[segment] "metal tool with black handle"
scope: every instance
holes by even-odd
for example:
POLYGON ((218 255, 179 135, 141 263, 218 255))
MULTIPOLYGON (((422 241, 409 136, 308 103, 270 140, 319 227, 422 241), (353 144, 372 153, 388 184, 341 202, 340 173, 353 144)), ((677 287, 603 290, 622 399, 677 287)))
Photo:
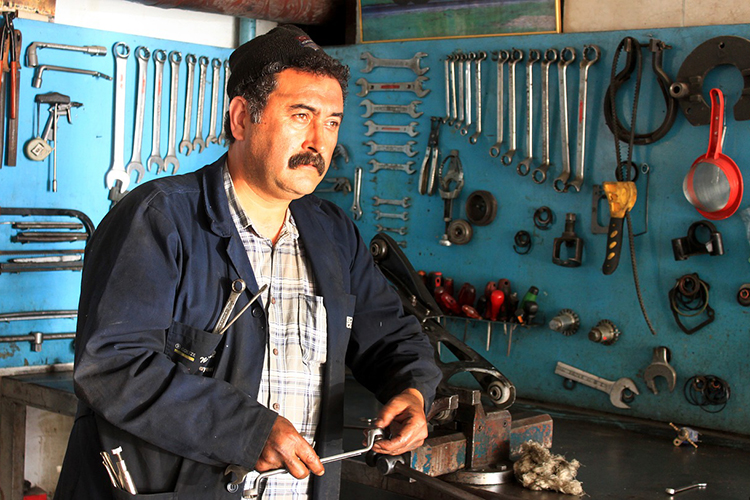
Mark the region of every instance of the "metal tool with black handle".
POLYGON ((609 205, 610 213, 610 219, 607 236, 607 246, 605 260, 602 270, 604 275, 610 275, 617 269, 622 247, 624 218, 635 204, 637 196, 637 189, 635 183, 630 181, 622 181, 618 182, 604 182, 603 187, 609 205))

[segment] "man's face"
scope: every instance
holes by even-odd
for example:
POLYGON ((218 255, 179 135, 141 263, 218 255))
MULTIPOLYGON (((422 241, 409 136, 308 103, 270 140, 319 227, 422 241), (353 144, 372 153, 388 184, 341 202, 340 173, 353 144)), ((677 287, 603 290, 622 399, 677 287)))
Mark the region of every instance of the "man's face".
POLYGON ((287 68, 277 75, 277 87, 269 96, 267 104, 262 113, 260 123, 250 123, 249 114, 246 118, 247 134, 243 146, 243 179, 259 196, 268 201, 293 200, 313 192, 327 171, 337 142, 339 128, 343 114, 343 96, 340 85, 336 79, 287 68))

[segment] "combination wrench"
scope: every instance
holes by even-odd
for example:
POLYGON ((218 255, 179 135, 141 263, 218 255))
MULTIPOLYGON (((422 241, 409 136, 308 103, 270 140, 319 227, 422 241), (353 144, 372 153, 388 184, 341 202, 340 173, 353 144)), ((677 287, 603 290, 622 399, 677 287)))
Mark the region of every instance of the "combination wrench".
POLYGON ((451 113, 449 118, 446 123, 452 126, 456 121, 458 116, 457 113, 457 104, 456 69, 456 62, 458 61, 458 57, 455 55, 450 55, 446 57, 450 62, 450 79, 451 101, 451 113))
POLYGON ((229 319, 231 313, 235 306, 239 298, 246 288, 246 284, 244 280, 240 279, 235 279, 231 285, 230 294, 221 312, 217 323, 212 332, 213 333, 217 334, 224 329, 229 319))
POLYGON ((144 167, 142 163, 142 146, 145 106, 148 62, 151 54, 147 47, 139 46, 136 50, 135 55, 137 59, 138 73, 138 82, 136 98, 136 113, 132 157, 126 168, 128 173, 135 169, 141 176, 144 172, 144 167))
POLYGON ((460 135, 467 135, 469 128, 472 124, 472 116, 471 105, 472 99, 471 76, 471 64, 477 57, 477 53, 472 52, 465 56, 464 71, 464 77, 463 81, 464 87, 464 107, 465 119, 460 129, 460 135))
POLYGON ((509 122, 510 148, 501 158, 502 163, 507 166, 511 164, 517 148, 516 113, 516 67, 517 63, 523 60, 524 55, 521 50, 513 48, 510 53, 509 66, 509 122))
POLYGON ((178 51, 172 51, 169 55, 171 79, 170 98, 169 104, 168 141, 168 148, 161 170, 166 172, 168 164, 172 166, 172 174, 176 174, 179 168, 179 161, 176 155, 177 116, 178 95, 179 81, 179 70, 182 59, 182 54, 178 51))
POLYGON ((373 166, 369 173, 375 173, 381 170, 385 170, 402 171, 409 175, 415 174, 416 170, 412 166, 416 162, 410 161, 403 164, 389 163, 381 163, 374 159, 367 162, 373 165, 373 166))
POLYGON ((363 211, 361 207, 361 191, 363 170, 362 167, 356 167, 354 175, 354 184, 353 203, 351 209, 350 209, 353 215, 353 220, 360 220, 363 214, 363 211))
POLYGON ((535 49, 530 49, 528 58, 526 64, 526 95, 527 99, 526 112, 526 124, 527 152, 528 156, 517 164, 517 173, 522 176, 528 175, 531 169, 531 165, 533 161, 533 70, 533 66, 541 57, 541 53, 535 49))
POLYGON ((229 105, 229 100, 227 91, 227 87, 231 72, 228 60, 225 60, 223 65, 224 67, 224 86, 223 105, 222 114, 220 118, 220 132, 218 137, 217 142, 226 145, 227 141, 225 127, 224 127, 229 105))
POLYGON ((457 70, 457 82, 458 92, 457 96, 458 112, 455 120, 453 124, 457 129, 460 129, 465 118, 464 107, 465 102, 464 97, 465 88, 464 77, 464 63, 467 59, 466 54, 456 54, 456 59, 458 67, 457 70))
POLYGON ((476 144, 482 132, 482 100, 481 93, 482 89, 481 82, 482 77, 481 70, 481 64, 486 58, 488 54, 484 51, 479 51, 475 60, 475 101, 476 107, 475 132, 469 139, 470 144, 476 144))
POLYGON ((163 170, 164 164, 160 152, 161 122, 161 117, 163 82, 163 70, 167 55, 166 51, 159 49, 153 52, 153 58, 155 65, 154 99, 153 106, 152 135, 152 149, 151 154, 147 161, 147 168, 150 171, 152 165, 156 165, 158 173, 163 170))
POLYGON ((130 174, 125 170, 124 163, 124 135, 125 107, 125 93, 127 61, 130 53, 130 47, 122 42, 117 42, 113 48, 113 52, 115 59, 115 68, 116 72, 115 81, 115 103, 113 133, 113 156, 111 166, 105 177, 105 181, 107 189, 112 190, 115 186, 118 180, 120 183, 120 193, 124 193, 128 188, 130 181, 130 174))
POLYGON ((542 94, 542 160, 539 167, 532 172, 532 178, 535 183, 540 184, 545 182, 547 177, 547 172, 551 166, 550 159, 549 143, 550 139, 550 123, 549 100, 549 69, 552 64, 557 61, 558 53, 556 49, 551 48, 546 50, 541 64, 542 68, 541 78, 542 94))
POLYGON ((189 156, 193 149, 193 146, 190 137, 192 112, 194 81, 194 76, 195 66, 197 59, 194 54, 188 54, 185 59, 187 66, 186 97, 185 101, 184 124, 182 141, 180 141, 178 150, 182 153, 183 147, 185 150, 184 155, 189 156))
POLYGON ((569 127, 568 104, 567 79, 567 67, 575 61, 576 54, 574 47, 566 47, 559 53, 558 68, 558 82, 560 114, 560 121, 562 152, 561 151, 563 169, 560 175, 553 181, 553 187, 556 191, 561 193, 565 191, 565 187, 570 176, 571 172, 569 144, 569 127))
POLYGON ((450 119, 451 115, 450 110, 451 110, 450 89, 450 55, 447 55, 444 62, 445 80, 445 99, 446 113, 444 118, 442 119, 443 123, 447 123, 450 119))
POLYGON ((561 362, 557 362, 555 373, 565 378, 574 382, 579 382, 587 386, 601 391, 607 393, 610 397, 610 401, 615 407, 623 409, 631 408, 623 401, 623 397, 626 390, 631 392, 636 395, 640 394, 633 380, 623 377, 614 382, 602 378, 561 362))
POLYGON ((218 143, 216 132, 216 126, 218 107, 219 88, 220 78, 220 72, 222 64, 221 60, 215 57, 212 61, 212 92, 210 112, 210 118, 209 133, 205 140, 206 143, 218 143))
POLYGON ((491 157, 496 157, 500 155, 501 147, 503 143, 504 129, 504 68, 505 64, 510 58, 509 52, 501 49, 497 54, 497 91, 496 114, 496 121, 497 139, 496 143, 491 146, 489 153, 491 157))
POLYGON ((601 49, 596 45, 585 45, 582 52, 581 61, 579 67, 579 93, 578 114, 577 147, 576 167, 575 178, 564 187, 566 192, 571 186, 576 192, 580 192, 584 179, 586 136, 587 112, 587 98, 588 76, 589 68, 599 60, 601 56, 601 49), (593 58, 587 55, 593 50, 593 58))
POLYGON ((206 56, 201 56, 198 61, 199 65, 199 87, 196 122, 196 135, 193 141, 193 147, 198 150, 199 153, 205 149, 206 144, 203 138, 203 115, 205 100, 206 77, 209 60, 206 56))

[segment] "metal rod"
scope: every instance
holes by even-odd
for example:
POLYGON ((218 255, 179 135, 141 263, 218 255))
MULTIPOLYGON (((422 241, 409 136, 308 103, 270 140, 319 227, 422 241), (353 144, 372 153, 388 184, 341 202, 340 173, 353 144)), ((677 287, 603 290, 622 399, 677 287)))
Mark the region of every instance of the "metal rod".
POLYGON ((401 463, 394 464, 394 471, 409 478, 416 480, 431 488, 461 500, 483 500, 482 498, 454 485, 428 475, 422 472, 411 468, 401 463))
POLYGON ((0 314, 0 321, 6 322, 15 321, 46 319, 52 319, 77 318, 77 310, 49 310, 47 311, 39 311, 17 312, 6 313, 0 314))

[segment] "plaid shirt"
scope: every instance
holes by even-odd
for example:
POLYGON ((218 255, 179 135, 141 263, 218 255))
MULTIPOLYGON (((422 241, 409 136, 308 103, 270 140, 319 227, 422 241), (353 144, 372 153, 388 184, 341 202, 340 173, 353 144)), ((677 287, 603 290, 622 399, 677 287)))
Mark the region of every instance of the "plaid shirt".
MULTIPOLYGON (((258 401, 288 419, 308 442, 313 444, 319 416, 323 370, 327 352, 327 317, 322 297, 317 296, 313 276, 293 218, 288 209, 282 229, 276 244, 256 232, 248 215, 239 204, 226 164, 223 169, 224 185, 229 201, 230 212, 253 268, 258 286, 269 285, 263 297, 268 320, 268 336, 258 401)), ((264 500, 299 500, 308 498, 312 485, 310 478, 298 480, 288 474, 271 477, 268 481, 263 496, 264 500)), ((245 488, 250 487, 257 476, 254 471, 247 476, 245 488)))

